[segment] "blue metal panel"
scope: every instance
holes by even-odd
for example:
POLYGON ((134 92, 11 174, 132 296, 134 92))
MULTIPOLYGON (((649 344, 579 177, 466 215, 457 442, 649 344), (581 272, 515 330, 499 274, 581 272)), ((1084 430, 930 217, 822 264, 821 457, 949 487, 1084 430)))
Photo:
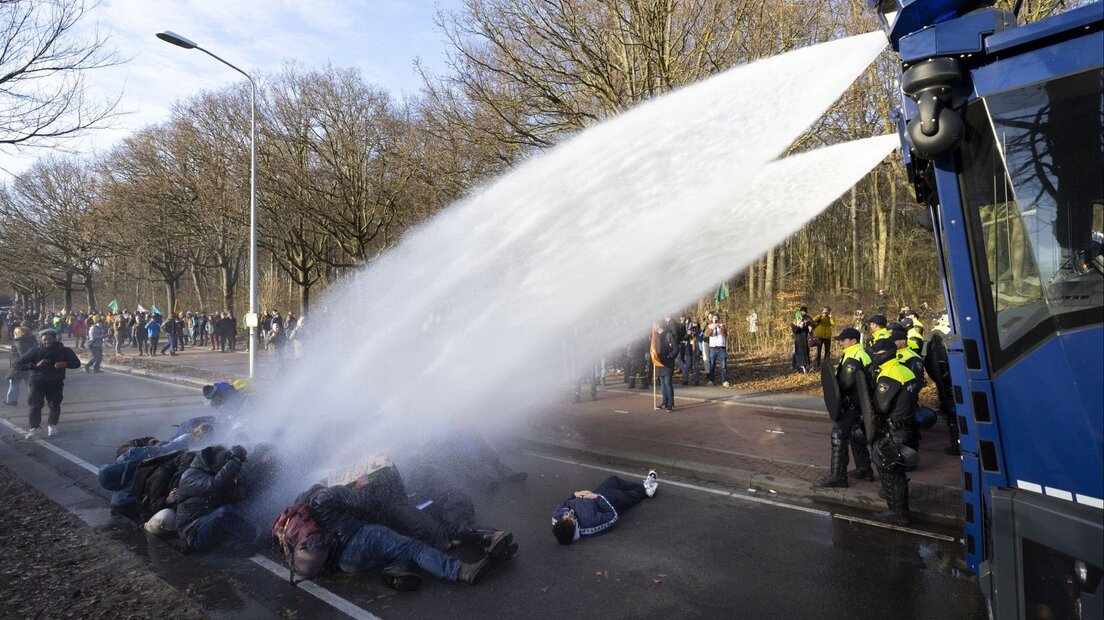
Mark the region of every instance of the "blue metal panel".
POLYGON ((1097 31, 1074 39, 992 63, 971 72, 976 96, 984 96, 1084 71, 1104 64, 1104 32, 1097 31))
POLYGON ((984 9, 955 20, 929 27, 900 38, 899 51, 902 60, 906 65, 931 58, 943 56, 956 56, 982 52, 985 37, 1015 27, 1015 18, 1009 12, 997 9, 984 9))
POLYGON ((987 53, 994 53, 1003 52, 1027 44, 1033 44, 1042 39, 1087 26, 1104 20, 1104 3, 1098 2, 1086 6, 1073 9, 1045 20, 1040 21, 992 36, 986 42, 987 53))
POLYGON ((980 467, 977 457, 968 453, 961 457, 964 480, 963 491, 963 506, 965 513, 963 523, 963 531, 965 538, 966 561, 971 570, 977 573, 981 562, 986 559, 985 554, 985 522, 989 518, 983 499, 982 488, 980 484, 980 467), (968 488, 965 482, 968 476, 972 483, 968 488), (966 518, 966 516, 973 516, 972 521, 966 518))
POLYGON ((1104 330, 1097 326, 1050 338, 1008 367, 994 380, 995 408, 994 417, 1000 419, 1001 448, 1006 461, 1008 485, 1024 487, 1017 482, 1023 481, 1062 493, 1080 494, 1099 499, 1104 498, 1104 472, 1101 468, 1104 457, 1104 384, 1100 361, 1104 338, 1104 330))

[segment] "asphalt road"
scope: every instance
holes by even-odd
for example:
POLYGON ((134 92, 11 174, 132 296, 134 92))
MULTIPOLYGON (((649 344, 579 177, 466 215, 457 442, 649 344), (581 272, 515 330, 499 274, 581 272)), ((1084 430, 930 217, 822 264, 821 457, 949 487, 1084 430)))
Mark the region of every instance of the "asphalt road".
MULTIPOLYGON (((662 479, 657 495, 627 512, 609 534, 563 548, 550 535, 551 509, 574 490, 593 487, 620 467, 576 462, 554 454, 509 453, 504 460, 530 473, 526 482, 505 486, 494 495, 475 494, 480 522, 513 530, 521 548, 518 556, 496 570, 477 586, 437 581, 427 576, 419 593, 397 593, 381 586, 377 573, 324 577, 308 588, 290 588, 285 573, 261 559, 185 556, 116 518, 99 525, 105 533, 127 543, 167 581, 195 597, 216 617, 292 616, 301 618, 342 617, 341 606, 354 616, 388 618, 544 618, 561 617, 642 618, 983 618, 984 606, 975 584, 961 573, 961 547, 955 542, 825 516, 799 501, 775 506, 741 490, 697 486, 693 480, 662 479)), ((67 381, 60 436, 43 441, 62 449, 60 454, 33 442, 21 442, 19 450, 90 494, 105 514, 108 493, 97 487, 93 474, 78 461, 95 464, 111 461, 118 443, 140 435, 169 436, 173 423, 208 412, 198 389, 109 373, 90 376, 80 371, 67 381)), ((5 420, 25 429, 27 411, 22 407, 0 407, 5 420)), ((631 471, 632 477, 643 477, 646 471, 631 471)))

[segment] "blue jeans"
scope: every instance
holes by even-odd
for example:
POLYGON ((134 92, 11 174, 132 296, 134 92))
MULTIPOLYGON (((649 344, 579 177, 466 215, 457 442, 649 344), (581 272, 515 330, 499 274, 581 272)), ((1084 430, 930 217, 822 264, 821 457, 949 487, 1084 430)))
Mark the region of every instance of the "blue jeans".
POLYGON ((661 408, 674 408, 673 376, 669 374, 659 375, 662 398, 661 408))
POLYGON ((707 377, 709 381, 717 381, 722 382, 727 381, 727 352, 725 347, 710 347, 708 353, 708 370, 707 377), (719 358, 721 375, 719 379, 715 379, 715 365, 719 358))
POLYGON ((681 355, 675 360, 680 369, 683 374, 684 384, 689 382, 692 378, 695 384, 700 383, 699 371, 700 365, 700 357, 694 344, 688 344, 683 346, 681 355))
POLYGON ((414 564, 423 570, 439 578, 455 581, 461 564, 460 561, 420 541, 403 536, 384 526, 373 524, 364 524, 345 546, 340 556, 339 565, 341 571, 349 573, 361 572, 394 563, 414 564))
POLYGON ((256 533, 252 525, 247 521, 230 505, 224 505, 214 510, 206 516, 201 518, 192 543, 192 549, 199 551, 208 551, 227 544, 249 545, 255 541, 256 533))
POLYGON ((17 404, 19 396, 21 384, 25 384, 29 381, 26 379, 22 379, 18 380, 9 380, 9 386, 6 395, 5 402, 11 404, 17 404))
POLYGON ((93 346, 88 348, 91 353, 91 358, 88 365, 91 370, 99 370, 103 359, 103 349, 102 344, 99 346, 93 346))

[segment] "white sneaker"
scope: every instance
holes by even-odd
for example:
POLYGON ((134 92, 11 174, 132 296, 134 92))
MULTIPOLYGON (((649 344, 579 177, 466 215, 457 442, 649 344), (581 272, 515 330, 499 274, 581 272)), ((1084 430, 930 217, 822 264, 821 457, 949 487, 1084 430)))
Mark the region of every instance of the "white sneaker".
POLYGON ((715 384, 711 381, 709 381, 708 383, 707 381, 707 386, 712 386, 715 384))
POLYGON ((58 434, 58 430, 56 426, 54 425, 48 425, 48 436, 54 436, 58 434))
POLYGON ((728 388, 726 387, 730 387, 730 385, 728 381, 724 381, 726 382, 723 382, 722 386, 728 388))
POLYGON ((37 427, 29 430, 26 434, 25 439, 32 439, 38 437, 40 431, 37 427))
POLYGON ((657 474, 654 470, 650 470, 643 483, 647 497, 653 497, 658 486, 657 474))

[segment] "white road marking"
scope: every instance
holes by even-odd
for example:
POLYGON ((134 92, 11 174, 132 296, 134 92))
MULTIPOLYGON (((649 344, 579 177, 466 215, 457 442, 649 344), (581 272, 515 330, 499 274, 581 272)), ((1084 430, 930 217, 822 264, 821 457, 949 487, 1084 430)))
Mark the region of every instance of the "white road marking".
MULTIPOLYGON (((379 617, 359 607, 310 581, 297 583, 299 588, 346 614, 359 620, 381 620, 379 617)), ((261 555, 254 555, 250 560, 277 576, 286 579, 289 573, 287 568, 261 555)))
MULTIPOLYGON (((955 537, 880 522, 853 516, 800 506, 762 498, 740 494, 733 491, 714 489, 693 484, 667 480, 662 480, 663 484, 681 487, 701 492, 730 497, 739 500, 771 505, 778 507, 862 524, 889 530, 897 531, 949 542, 956 542, 955 537)), ((527 452, 531 456, 543 459, 626 476, 639 476, 639 472, 631 472, 603 466, 593 465, 577 461, 527 452)))
MULTIPOLYGON (((360 620, 381 620, 380 618, 361 608, 349 601, 311 582, 297 584, 300 588, 345 614, 360 620)), ((40 438, 36 438, 31 440, 95 475, 99 473, 98 467, 40 438)), ((260 555, 256 555, 249 559, 282 579, 287 577, 287 570, 282 566, 260 555)), ((0 418, 0 422, 18 435, 23 436, 27 431, 5 419, 0 418)))
MULTIPOLYGON (((86 470, 93 474, 98 474, 99 468, 66 451, 39 437, 31 440, 86 470)), ((2 423, 18 435, 25 436, 27 431, 5 419, 0 418, 0 423, 2 423)))

